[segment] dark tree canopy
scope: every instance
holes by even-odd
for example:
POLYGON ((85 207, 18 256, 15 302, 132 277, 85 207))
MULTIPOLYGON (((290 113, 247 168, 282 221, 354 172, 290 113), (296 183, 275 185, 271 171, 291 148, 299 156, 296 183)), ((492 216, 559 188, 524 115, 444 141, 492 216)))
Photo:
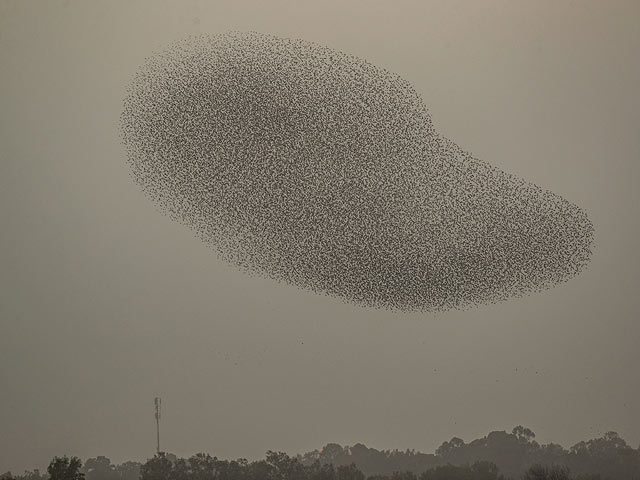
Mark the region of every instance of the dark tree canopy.
POLYGON ((62 457, 55 457, 50 463, 47 469, 51 480, 84 480, 85 475, 81 472, 82 462, 78 457, 70 457, 64 456, 62 457))
POLYGON ((330 442, 324 448, 301 455, 291 456, 283 452, 268 450, 264 459, 250 462, 245 459, 223 460, 205 453, 199 453, 188 458, 180 458, 170 453, 157 454, 142 464, 130 461, 115 466, 105 455, 87 459, 85 465, 76 457, 56 457, 51 461, 46 474, 34 469, 16 477, 9 472, 0 475, 1 480, 439 480, 640 480, 640 449, 631 448, 616 432, 608 432, 601 437, 577 443, 568 449, 553 443, 539 445, 532 430, 519 425, 510 432, 495 431, 482 438, 466 443, 463 439, 456 437, 442 443, 434 454, 419 453, 414 450, 377 450, 359 443, 349 447, 330 442))

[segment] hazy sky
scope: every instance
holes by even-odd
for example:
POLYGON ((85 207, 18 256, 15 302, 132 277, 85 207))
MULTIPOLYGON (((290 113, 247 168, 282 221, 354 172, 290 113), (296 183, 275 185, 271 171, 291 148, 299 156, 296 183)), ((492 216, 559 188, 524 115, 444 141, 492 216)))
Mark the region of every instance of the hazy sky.
POLYGON ((0 472, 45 467, 53 455, 107 456, 116 462, 147 459, 155 450, 154 396, 163 396, 162 449, 186 456, 203 450, 220 457, 260 458, 268 449, 299 453, 334 442, 430 452, 455 435, 467 440, 520 424, 530 427, 541 442, 555 441, 567 446, 614 429, 634 447, 640 443, 640 304, 638 182, 640 178, 640 3, 632 1, 334 1, 47 2, 0 0, 0 461, 0 472), (220 33, 230 30, 251 30, 313 41, 359 56, 407 78, 424 97, 436 129, 479 158, 555 192, 585 209, 596 227, 596 247, 591 265, 582 275, 550 291, 499 304, 443 314, 404 314, 366 309, 243 274, 224 264, 191 231, 161 215, 131 180, 117 130, 125 86, 144 58, 173 40, 192 33, 220 33))

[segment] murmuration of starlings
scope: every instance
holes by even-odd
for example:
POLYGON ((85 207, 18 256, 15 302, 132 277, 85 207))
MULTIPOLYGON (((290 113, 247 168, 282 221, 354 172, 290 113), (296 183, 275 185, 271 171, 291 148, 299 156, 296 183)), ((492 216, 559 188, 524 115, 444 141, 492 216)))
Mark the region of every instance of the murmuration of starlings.
POLYGON ((584 210, 559 196, 475 158, 435 131, 426 106, 409 81, 359 58, 314 43, 255 33, 232 33, 186 38, 147 58, 129 83, 120 120, 121 137, 134 180, 161 211, 194 230, 223 260, 245 271, 363 306, 402 311, 441 311, 497 302, 550 288, 577 275, 588 264, 592 251, 594 227, 584 210))

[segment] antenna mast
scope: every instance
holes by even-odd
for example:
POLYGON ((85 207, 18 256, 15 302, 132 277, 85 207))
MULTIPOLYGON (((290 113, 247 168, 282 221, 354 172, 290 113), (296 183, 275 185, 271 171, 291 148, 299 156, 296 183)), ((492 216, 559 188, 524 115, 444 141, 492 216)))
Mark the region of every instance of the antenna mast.
POLYGON ((155 415, 157 430, 157 452, 159 455, 160 451, 160 433, 159 426, 161 415, 161 398, 159 397, 155 397, 155 415))

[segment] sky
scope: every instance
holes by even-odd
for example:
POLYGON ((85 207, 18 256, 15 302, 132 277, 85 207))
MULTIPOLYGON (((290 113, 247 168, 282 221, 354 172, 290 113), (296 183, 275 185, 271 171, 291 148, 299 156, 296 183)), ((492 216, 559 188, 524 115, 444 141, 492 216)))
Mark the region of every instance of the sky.
POLYGON ((300 454, 332 442, 431 452, 455 435, 467 441, 521 424, 535 431, 537 441, 570 445, 614 430, 636 448, 640 443, 640 390, 639 203, 640 155, 640 31, 637 27, 640 4, 630 1, 336 1, 0 1, 0 472, 44 468, 54 455, 107 456, 114 462, 149 459, 155 451, 154 396, 162 396, 161 449, 185 456, 204 451, 222 458, 262 458, 268 449, 300 454), (315 42, 361 57, 410 81, 427 104, 436 130, 479 158, 560 195, 587 211, 596 229, 593 261, 581 275, 551 290, 498 304, 442 313, 402 313, 364 308, 237 271, 224 263, 187 228, 160 214, 132 180, 117 130, 127 83, 146 57, 176 39, 196 33, 223 33, 230 30, 253 31, 315 42))

